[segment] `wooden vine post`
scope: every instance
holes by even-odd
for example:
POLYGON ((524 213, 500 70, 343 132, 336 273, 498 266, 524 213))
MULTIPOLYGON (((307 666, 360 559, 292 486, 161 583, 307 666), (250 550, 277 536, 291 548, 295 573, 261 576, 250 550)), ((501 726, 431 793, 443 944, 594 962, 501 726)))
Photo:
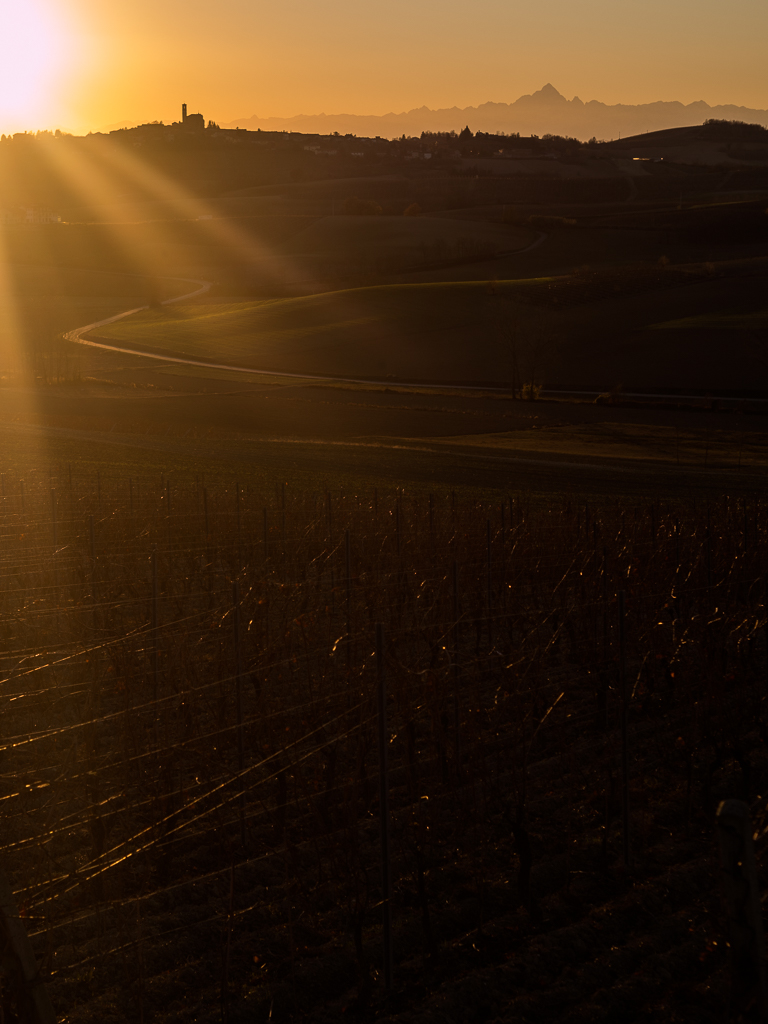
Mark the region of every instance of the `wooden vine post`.
POLYGON ((18 913, 10 886, 4 872, 0 868, 0 925, 10 964, 6 961, 5 970, 9 966, 15 974, 13 981, 17 984, 21 1010, 30 1024, 55 1024, 56 1020, 54 1011, 40 974, 28 936, 18 913))
POLYGON ((378 714, 379 778, 381 850, 382 888, 383 949, 383 973, 385 988, 390 989, 392 985, 391 889, 390 842, 388 761, 388 733, 386 709, 387 695, 383 663, 383 627, 381 623, 376 623, 376 662, 377 670, 378 714))
POLYGON ((153 548, 151 559, 152 587, 151 620, 152 645, 151 652, 151 668, 152 672, 154 700, 158 699, 158 626, 159 622, 158 613, 158 583, 157 550, 153 548))
POLYGON ((459 700, 461 673, 459 662, 459 566, 458 561, 454 559, 452 576, 453 584, 453 657, 454 694, 454 749, 457 780, 461 778, 461 746, 459 700))
POLYGON ((487 621, 489 652, 493 647, 492 598, 492 537, 490 520, 486 520, 487 571, 487 621))
MULTIPOLYGON (((241 779, 244 769, 244 746, 242 712, 242 677, 241 654, 240 625, 240 591, 238 581, 234 581, 232 590, 233 610, 233 625, 236 668, 235 673, 235 684, 237 731, 238 769, 241 779)), ((239 797, 239 809, 242 849, 247 850, 245 819, 245 811, 244 794, 241 790, 239 797)))
POLYGON ((53 546, 55 551, 57 545, 57 512, 56 489, 52 487, 50 491, 52 524, 53 546))
POLYGON ((349 529, 345 529, 345 565, 346 587, 346 657, 347 669, 349 669, 351 661, 351 646, 352 642, 351 633, 351 562, 350 539, 349 529))
POLYGON ((631 857, 629 791, 628 728, 628 706, 629 698, 626 675, 626 652, 625 631, 626 627, 625 592, 621 589, 618 593, 619 668, 619 682, 621 705, 621 755, 622 777, 622 822, 623 860, 626 867, 630 867, 631 857))
POLYGON ((730 1018, 741 1019, 744 1012, 756 1011, 755 1021, 768 1022, 768 1002, 766 990, 765 946, 760 898, 749 809, 746 803, 740 800, 730 799, 720 803, 717 813, 721 873, 727 914, 730 941, 729 956, 731 976, 730 1018))

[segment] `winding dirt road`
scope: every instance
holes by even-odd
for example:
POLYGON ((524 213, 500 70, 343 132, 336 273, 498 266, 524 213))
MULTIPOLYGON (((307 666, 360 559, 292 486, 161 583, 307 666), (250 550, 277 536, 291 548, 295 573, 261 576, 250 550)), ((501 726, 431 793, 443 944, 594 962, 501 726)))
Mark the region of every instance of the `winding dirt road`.
MULTIPOLYGON (((147 304, 75 329, 64 334, 64 339, 77 344, 127 355, 139 356, 164 362, 221 370, 253 374, 257 376, 269 376, 331 383, 335 382, 389 387, 462 391, 497 391, 506 389, 489 387, 468 387, 464 385, 403 383, 391 380, 361 379, 260 369, 173 356, 167 354, 110 345, 102 341, 87 340, 82 336, 97 328, 110 324, 147 309, 147 304)), ((163 278, 198 285, 195 290, 164 300, 161 304, 166 305, 194 298, 208 292, 213 282, 193 279, 163 278)), ((540 232, 534 241, 522 249, 498 253, 499 257, 522 254, 538 247, 548 238, 547 232, 540 232)))
MULTIPOLYGON (((259 369, 231 364, 224 364, 109 344, 105 342, 85 339, 83 335, 99 327, 110 324, 147 309, 149 305, 143 305, 75 329, 64 334, 66 340, 85 346, 169 363, 264 376, 332 383, 343 383, 406 389, 466 392, 505 392, 509 389, 502 386, 473 386, 442 383, 407 383, 389 379, 370 379, 288 372, 271 369, 259 369)), ((198 286, 192 291, 165 300, 160 304, 167 305, 198 297, 208 292, 212 286, 212 282, 193 279, 165 278, 198 286)), ((629 398, 652 399, 691 400, 691 394, 641 393, 623 392, 623 396, 629 398)), ((602 389, 586 390, 559 390, 543 389, 543 394, 582 397, 600 395, 602 389)), ((742 396, 717 396, 720 401, 740 403, 744 400, 742 396)), ((527 248, 538 246, 547 236, 543 235, 527 248)), ((758 399, 752 400, 768 404, 768 399, 758 399)))
MULTIPOLYGON (((149 305, 144 305, 120 313, 93 323, 77 328, 64 334, 65 340, 88 346, 106 349, 111 349, 108 345, 85 340, 81 336, 94 329, 120 320, 138 312, 148 309, 149 305)), ((199 296, 208 292, 213 282, 192 279, 174 278, 165 278, 164 280, 180 281, 184 283, 193 284, 198 286, 195 290, 164 300, 161 304, 165 305, 170 304, 199 296)), ((127 349, 115 348, 111 350, 127 353, 132 353, 127 349)), ((137 352, 133 354, 142 355, 146 353, 137 352)), ((183 362, 188 360, 177 360, 183 362)), ((149 358, 158 358, 153 356, 149 358)))

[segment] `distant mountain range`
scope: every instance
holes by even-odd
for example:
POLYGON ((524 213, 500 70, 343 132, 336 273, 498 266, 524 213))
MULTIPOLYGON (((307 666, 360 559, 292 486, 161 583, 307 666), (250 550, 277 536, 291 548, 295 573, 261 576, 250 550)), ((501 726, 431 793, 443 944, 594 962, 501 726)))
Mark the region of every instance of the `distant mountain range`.
POLYGON ((468 125, 473 132, 568 135, 584 140, 594 137, 606 140, 674 127, 699 124, 709 118, 745 121, 768 126, 768 111, 733 105, 710 105, 703 101, 686 104, 675 101, 660 101, 638 105, 606 104, 595 100, 584 102, 576 97, 569 101, 548 83, 542 89, 509 103, 488 102, 475 107, 456 107, 433 110, 425 106, 398 114, 368 115, 335 114, 299 115, 288 118, 261 118, 256 115, 235 120, 221 127, 271 131, 287 131, 326 135, 336 132, 364 137, 380 137, 418 136, 424 131, 459 131, 468 125))

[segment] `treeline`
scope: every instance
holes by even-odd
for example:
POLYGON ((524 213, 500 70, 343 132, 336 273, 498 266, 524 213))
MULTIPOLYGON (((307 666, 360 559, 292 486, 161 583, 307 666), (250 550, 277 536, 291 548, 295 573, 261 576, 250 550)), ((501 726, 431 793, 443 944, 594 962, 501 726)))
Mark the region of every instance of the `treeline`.
POLYGON ((551 134, 523 136, 519 133, 508 134, 480 132, 473 133, 467 125, 460 133, 452 132, 422 132, 420 141, 434 148, 450 147, 459 150, 463 156, 526 155, 530 153, 534 155, 551 154, 562 156, 598 144, 594 138, 588 142, 583 142, 576 138, 551 134))
POLYGON ((768 129, 759 124, 732 120, 716 119, 712 118, 705 121, 702 127, 706 136, 721 141, 746 142, 768 142, 768 129))

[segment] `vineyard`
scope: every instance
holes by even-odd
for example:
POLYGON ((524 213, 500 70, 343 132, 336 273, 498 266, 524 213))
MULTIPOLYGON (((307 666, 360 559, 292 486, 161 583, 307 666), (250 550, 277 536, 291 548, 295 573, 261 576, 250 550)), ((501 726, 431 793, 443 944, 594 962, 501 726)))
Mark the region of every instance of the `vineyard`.
MULTIPOLYGON (((413 1021, 722 1020, 727 984, 713 820, 720 799, 741 796, 763 823, 768 779, 766 596, 768 504, 762 497, 660 500, 408 490, 309 491, 214 475, 116 477, 56 464, 44 472, 4 473, 0 498, 3 728, 0 743, 1 859, 58 1017, 70 1021, 332 1021, 340 1015, 413 1021)), ((2 989, 4 1020, 23 1019, 14 986, 2 989)))

